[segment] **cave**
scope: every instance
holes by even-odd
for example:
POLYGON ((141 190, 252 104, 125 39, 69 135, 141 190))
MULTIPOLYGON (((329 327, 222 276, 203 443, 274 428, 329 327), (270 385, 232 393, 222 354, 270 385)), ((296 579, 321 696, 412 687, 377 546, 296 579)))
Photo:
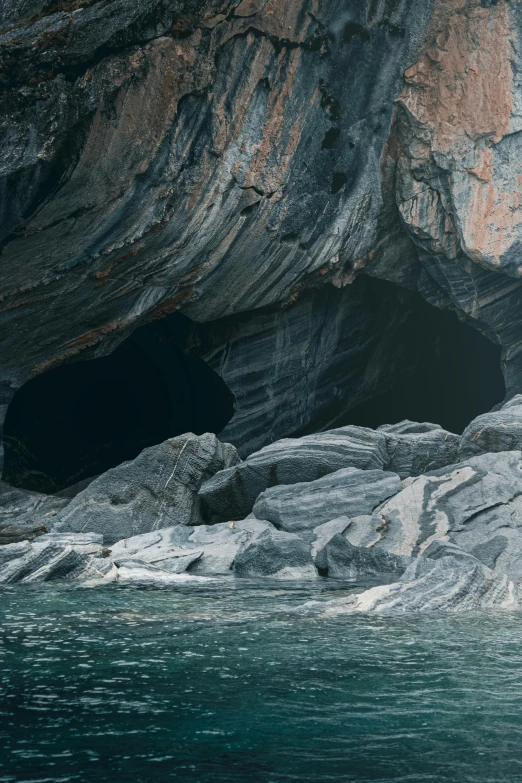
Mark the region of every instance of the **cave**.
POLYGON ((234 397, 222 379, 199 358, 185 355, 176 344, 177 335, 173 331, 173 321, 164 320, 139 328, 109 355, 87 361, 79 361, 50 370, 30 380, 17 391, 8 408, 4 429, 4 459, 3 479, 11 485, 42 492, 54 493, 84 481, 138 455, 142 449, 183 433, 219 432, 232 417, 234 410, 234 397))
MULTIPOLYGON (((416 294, 409 298, 406 337, 398 352, 401 362, 391 370, 394 380, 381 392, 350 409, 337 420, 337 426, 350 424, 374 428, 407 420, 438 424, 448 431, 460 434, 475 417, 490 410, 504 399, 506 391, 501 365, 501 348, 471 326, 461 321, 455 312, 432 307, 416 294)), ((382 288, 382 281, 374 281, 382 288)), ((391 286, 384 282, 384 288, 391 286)))
MULTIPOLYGON (((237 408, 240 431, 226 429, 222 438, 231 440, 243 456, 273 439, 265 425, 260 442, 253 446, 251 424, 260 406, 259 393, 270 387, 270 366, 250 384, 252 352, 268 349, 248 343, 240 365, 224 362, 222 379, 202 358, 188 354, 188 346, 200 346, 216 333, 225 344, 232 333, 242 335, 240 321, 221 332, 218 323, 197 324, 176 313, 138 329, 108 355, 87 361, 78 361, 50 370, 28 381, 16 393, 8 409, 4 429, 4 480, 17 487, 49 493, 63 491, 138 455, 142 449, 184 432, 219 434, 231 420, 237 408)), ((292 373, 292 395, 309 418, 305 428, 298 425, 288 405, 288 388, 277 382, 268 396, 286 388, 280 403, 289 411, 284 429, 277 437, 300 435, 350 424, 375 428, 407 419, 437 424, 459 434, 475 416, 487 411, 504 398, 505 390, 501 366, 501 349, 475 329, 459 320, 455 313, 430 306, 417 294, 405 293, 390 283, 362 276, 346 294, 339 292, 334 295, 351 297, 365 315, 362 339, 350 331, 350 321, 329 367, 329 375, 316 383, 335 389, 344 378, 342 392, 325 406, 317 406, 305 383, 306 373, 292 373), (357 338, 360 348, 352 350, 357 338)), ((331 307, 334 300, 319 304, 315 307, 331 307)))

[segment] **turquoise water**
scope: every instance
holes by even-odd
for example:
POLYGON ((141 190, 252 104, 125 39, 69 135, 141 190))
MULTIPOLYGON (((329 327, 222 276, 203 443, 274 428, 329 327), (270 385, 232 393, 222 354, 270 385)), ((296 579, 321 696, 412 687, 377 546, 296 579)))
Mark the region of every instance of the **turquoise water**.
POLYGON ((163 591, 57 589, 53 586, 14 588, 0 593, 1 650, 0 667, 0 782, 20 781, 183 781, 260 783, 364 781, 481 781, 522 781, 522 616, 505 614, 387 618, 341 617, 326 620, 293 613, 292 608, 313 597, 326 599, 343 591, 324 583, 319 587, 283 587, 239 582, 239 586, 218 583, 210 587, 163 591))

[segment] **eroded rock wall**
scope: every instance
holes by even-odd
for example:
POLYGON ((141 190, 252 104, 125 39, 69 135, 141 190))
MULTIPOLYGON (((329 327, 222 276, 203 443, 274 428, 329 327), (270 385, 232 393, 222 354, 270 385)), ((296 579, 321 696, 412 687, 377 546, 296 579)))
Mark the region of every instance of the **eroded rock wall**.
POLYGON ((175 2, 102 0, 95 2, 10 3, 3 11, 1 84, 4 110, 1 125, 3 214, 1 357, 5 378, 17 386, 23 378, 93 349, 104 352, 145 319, 183 308, 193 318, 208 320, 294 298, 312 275, 337 276, 340 283, 352 279, 351 263, 372 250, 381 203, 379 160, 387 138, 393 98, 429 18, 429 2, 362 3, 333 0, 175 2))
MULTIPOLYGON (((139 324, 179 310, 197 321, 211 321, 272 307, 271 323, 256 318, 232 347, 238 361, 233 372, 248 375, 248 352, 254 349, 256 371, 274 412, 274 438, 308 427, 321 408, 316 390, 330 384, 331 393, 365 395, 375 390, 361 375, 347 378, 341 368, 345 346, 356 341, 362 326, 338 314, 356 311, 359 301, 350 284, 363 272, 418 291, 435 306, 451 308, 503 346, 508 395, 520 388, 520 197, 520 48, 521 0, 288 0, 82 0, 7 0, 0 12, 0 149, 2 275, 0 307, 1 405, 30 376, 67 361, 108 353, 139 324), (267 345, 283 341, 304 318, 308 321, 316 359, 305 410, 292 410, 288 385, 267 345), (341 293, 326 293, 333 283, 341 293)), ((228 365, 219 345, 211 353, 216 368, 228 365)), ((375 377, 390 380, 385 354, 375 377)), ((396 314, 378 329, 393 335, 396 314)))

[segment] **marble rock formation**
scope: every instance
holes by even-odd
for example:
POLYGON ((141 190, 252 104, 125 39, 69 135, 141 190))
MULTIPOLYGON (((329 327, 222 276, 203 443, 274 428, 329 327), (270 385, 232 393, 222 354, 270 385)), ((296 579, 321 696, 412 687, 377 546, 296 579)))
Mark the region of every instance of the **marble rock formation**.
POLYGON ((246 519, 234 523, 233 527, 228 522, 209 526, 203 525, 193 527, 175 526, 136 536, 117 542, 111 549, 110 556, 113 562, 119 566, 124 562, 134 561, 150 564, 173 573, 179 573, 190 569, 191 573, 209 575, 230 575, 236 556, 240 549, 248 544, 267 529, 272 528, 270 523, 252 519, 246 519))
POLYGON ((105 553, 102 544, 102 536, 90 533, 79 533, 75 534, 44 534, 32 542, 26 541, 10 544, 0 547, 0 583, 5 584, 20 583, 25 584, 58 580, 83 580, 95 576, 102 577, 111 567, 111 563, 104 558, 105 553))
POLYGON ((491 569, 515 578, 522 574, 522 454, 518 451, 482 455, 405 482, 405 488, 379 506, 373 514, 360 516, 351 520, 341 533, 354 545, 408 558, 422 556, 434 541, 446 541, 473 555, 491 569))
POLYGON ((281 437, 337 426, 342 412, 395 384, 401 369, 413 369, 417 360, 406 337, 415 331, 406 293, 418 292, 433 305, 452 309, 504 348, 503 363, 509 395, 518 391, 521 282, 516 254, 519 230, 517 166, 520 89, 518 80, 520 9, 518 3, 442 0, 432 1, 248 0, 85 0, 5 0, 0 15, 1 166, 0 419, 15 391, 29 378, 66 362, 107 354, 140 325, 171 313, 182 313, 204 328, 203 344, 191 345, 223 376, 236 396, 237 414, 222 434, 246 455, 281 437), (368 284, 368 275, 397 285, 398 294, 378 296, 368 284), (302 379, 299 394, 295 394, 295 377, 302 379))
POLYGON ((401 479, 414 476, 449 465, 457 461, 460 441, 459 436, 445 430, 439 425, 428 423, 419 423, 405 420, 396 424, 379 426, 378 432, 385 435, 387 457, 385 468, 398 474, 401 479))
POLYGON ((399 492, 402 488, 399 477, 395 474, 378 470, 360 470, 356 468, 346 468, 311 482, 269 488, 259 496, 254 506, 253 513, 257 518, 271 521, 277 528, 290 532, 305 530, 312 530, 321 524, 341 515, 354 517, 360 515, 369 514, 383 501, 399 492))
POLYGON ((379 433, 367 428, 350 426, 299 438, 282 439, 252 454, 244 461, 228 469, 220 471, 202 485, 199 495, 201 499, 205 516, 212 521, 223 521, 242 518, 251 513, 257 498, 266 489, 273 486, 309 482, 344 468, 353 467, 365 470, 382 469, 386 461, 385 438, 379 433))
POLYGON ((318 574, 311 558, 310 547, 299 535, 279 530, 267 529, 239 552, 234 564, 234 573, 240 577, 267 577, 281 579, 303 580, 316 578, 318 574))
POLYGON ((321 575, 341 579, 357 580, 361 581, 374 579, 381 583, 392 582, 398 579, 403 573, 410 561, 410 557, 398 556, 368 547, 354 546, 344 534, 352 523, 348 517, 340 517, 317 527, 313 532, 316 537, 312 544, 311 550, 315 565, 321 575))
POLYGON ((174 524, 183 525, 196 524, 203 521, 200 515, 198 491, 203 481, 219 470, 235 464, 238 460, 235 448, 229 444, 223 444, 213 435, 208 433, 199 437, 189 434, 170 439, 159 445, 144 449, 137 458, 104 473, 82 491, 53 519, 52 531, 71 532, 89 531, 103 534, 106 545, 140 533, 145 533, 174 524))
POLYGON ((202 501, 203 513, 209 521, 225 521, 231 518, 241 518, 249 514, 261 492, 273 486, 310 482, 346 467, 353 467, 364 470, 383 469, 397 473, 403 479, 454 463, 457 459, 459 436, 444 430, 437 425, 404 421, 394 425, 384 425, 376 431, 364 427, 348 426, 299 438, 282 439, 252 454, 244 461, 228 469, 220 471, 202 485, 199 495, 202 501))
POLYGON ((478 560, 470 556, 464 557, 453 554, 449 554, 437 560, 424 557, 414 560, 404 573, 399 581, 388 585, 379 585, 344 599, 335 599, 322 605, 309 605, 308 609, 329 616, 356 613, 394 614, 408 612, 453 611, 468 611, 488 609, 519 610, 522 605, 522 591, 520 585, 516 584, 505 575, 494 572, 478 560))
POLYGON ((8 582, 69 578, 163 584, 227 573, 280 576, 361 575, 401 579, 347 603, 375 611, 517 605, 522 562, 521 521, 522 262, 522 182, 520 172, 522 113, 522 3, 505 0, 4 0, 0 9, 0 256, 0 420, 16 392, 27 380, 66 363, 108 355, 138 327, 170 315, 189 323, 181 350, 205 359, 235 394, 236 414, 223 430, 224 445, 213 435, 183 435, 143 451, 136 459, 107 471, 73 497, 50 497, 3 487, 0 497, 0 577, 8 582), (461 438, 434 425, 401 422, 358 436, 352 427, 341 449, 338 434, 310 435, 341 426, 348 411, 406 379, 437 349, 437 335, 428 336, 415 309, 419 297, 436 308, 451 310, 501 348, 507 405, 474 419, 461 438), (86 535, 102 536, 116 551, 103 557, 99 538, 82 540, 86 535))
POLYGON ((21 541, 34 539, 38 536, 46 533, 57 513, 68 504, 69 499, 41 494, 12 487, 0 481, 0 545, 14 543, 21 541))
POLYGON ((522 395, 517 395, 498 410, 486 413, 475 418, 468 426, 462 434, 459 446, 459 459, 465 459, 480 454, 516 450, 522 449, 522 395))
POLYGON ((390 4, 337 0, 202 0, 85 0, 5 0, 0 15, 0 82, 3 110, 0 122, 2 281, 0 319, 3 405, 27 378, 72 359, 106 354, 141 323, 178 310, 200 322, 294 302, 303 289, 334 281, 339 287, 353 280, 356 265, 399 253, 408 269, 397 278, 409 278, 414 245, 400 229, 396 209, 383 206, 380 163, 389 134, 395 99, 401 90, 403 71, 413 63, 429 24, 432 2, 407 0, 390 4), (382 236, 398 236, 393 248, 377 248, 382 236))

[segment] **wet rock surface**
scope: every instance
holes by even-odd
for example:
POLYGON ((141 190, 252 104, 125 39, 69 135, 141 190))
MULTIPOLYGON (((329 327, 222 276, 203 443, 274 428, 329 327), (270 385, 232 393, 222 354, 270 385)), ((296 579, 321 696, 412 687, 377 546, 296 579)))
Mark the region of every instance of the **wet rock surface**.
POLYGON ((410 565, 399 582, 375 587, 347 599, 337 599, 317 610, 327 615, 346 614, 364 612, 380 614, 423 611, 468 611, 490 609, 517 610, 522 606, 522 590, 504 575, 496 574, 479 561, 471 557, 464 558, 449 555, 440 559, 432 560, 426 557, 419 558, 410 565))

